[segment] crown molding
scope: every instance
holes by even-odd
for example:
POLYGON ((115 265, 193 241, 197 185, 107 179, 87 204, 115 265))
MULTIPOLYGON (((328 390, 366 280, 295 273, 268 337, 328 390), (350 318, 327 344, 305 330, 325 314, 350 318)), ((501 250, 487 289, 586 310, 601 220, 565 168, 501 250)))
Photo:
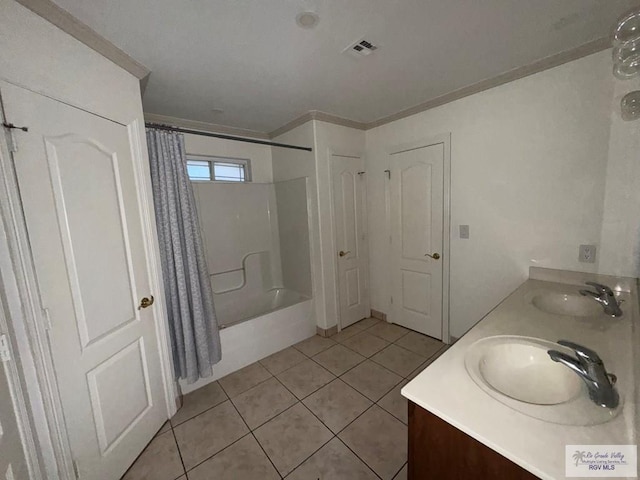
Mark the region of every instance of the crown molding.
POLYGON ((145 122, 161 124, 178 127, 228 135, 254 138, 264 140, 270 140, 270 137, 266 133, 253 130, 239 128, 199 121, 164 115, 145 112, 144 115, 145 122))
POLYGON ((509 71, 435 98, 367 124, 367 130, 411 116, 425 111, 460 99, 549 69, 607 49, 611 47, 611 41, 609 37, 602 37, 579 46, 550 56, 521 67, 509 71))
POLYGON ((320 111, 316 110, 311 110, 281 127, 269 133, 269 137, 272 139, 285 133, 309 121, 314 120, 321 121, 355 129, 363 130, 367 130, 367 124, 320 111))
POLYGON ((20 4, 48 21, 90 48, 97 52, 125 70, 140 80, 142 80, 150 74, 150 70, 83 23, 74 17, 68 12, 49 0, 15 0, 20 4))
POLYGON ((309 121, 313 120, 311 112, 307 112, 273 131, 268 134, 269 138, 272 139, 284 134, 293 129, 309 121))
POLYGON ((362 130, 369 130, 428 110, 463 98, 558 66, 607 49, 611 47, 611 41, 609 37, 602 37, 579 46, 550 56, 521 67, 509 71, 429 100, 418 105, 368 123, 354 121, 320 111, 310 111, 270 133, 268 137, 273 138, 283 134, 311 120, 317 120, 362 130))

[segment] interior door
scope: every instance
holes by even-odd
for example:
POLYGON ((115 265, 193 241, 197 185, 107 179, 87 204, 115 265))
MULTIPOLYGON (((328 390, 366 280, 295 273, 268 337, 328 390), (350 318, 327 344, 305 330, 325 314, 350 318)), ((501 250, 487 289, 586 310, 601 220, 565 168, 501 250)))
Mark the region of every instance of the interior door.
POLYGON ((440 143, 390 155, 390 168, 389 191, 391 256, 390 260, 392 285, 391 308, 391 321, 398 324, 441 340, 443 335, 442 322, 443 274, 442 259, 444 211, 444 145, 440 143))
POLYGON ((119 479, 167 418, 153 308, 138 308, 142 297, 150 298, 148 267, 141 225, 142 219, 133 166, 131 141, 128 127, 3 82, 1 90, 6 119, 16 125, 28 127, 28 132, 14 131, 17 147, 14 160, 39 289, 41 305, 49 320, 49 340, 69 442, 79 476, 82 480, 119 479))
POLYGON ((364 177, 363 158, 332 155, 331 159, 334 218, 339 297, 340 325, 344 328, 370 315, 368 284, 368 252, 366 234, 366 181, 364 177))
MULTIPOLYGON (((14 480, 27 479, 29 474, 17 419, 15 413, 14 394, 9 378, 10 373, 8 360, 0 362, 0 479, 5 480, 14 480)), ((0 326, 3 322, 0 318, 0 326)))

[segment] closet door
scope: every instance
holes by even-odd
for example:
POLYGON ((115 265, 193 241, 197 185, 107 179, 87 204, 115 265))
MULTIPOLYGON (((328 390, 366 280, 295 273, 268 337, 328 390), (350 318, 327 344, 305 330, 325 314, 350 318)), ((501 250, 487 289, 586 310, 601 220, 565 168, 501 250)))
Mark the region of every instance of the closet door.
POLYGON ((166 420, 166 411, 154 312, 149 289, 149 272, 141 224, 142 220, 129 131, 125 126, 12 85, 0 84, 6 119, 14 124, 28 127, 28 132, 14 131, 18 146, 14 159, 40 295, 41 306, 49 322, 48 333, 60 401, 78 476, 84 480, 112 480, 120 478, 166 420))
POLYGON ((443 339, 443 265, 442 258, 444 234, 444 144, 437 144, 390 154, 390 179, 389 183, 391 252, 390 258, 392 289, 390 321, 438 339, 443 339))

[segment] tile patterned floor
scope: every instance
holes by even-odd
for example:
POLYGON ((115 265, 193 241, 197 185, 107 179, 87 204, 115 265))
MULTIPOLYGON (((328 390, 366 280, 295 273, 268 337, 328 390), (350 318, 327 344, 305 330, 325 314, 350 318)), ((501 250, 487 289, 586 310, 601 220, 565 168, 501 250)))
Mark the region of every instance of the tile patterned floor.
POLYGON ((407 475, 407 404, 399 390, 447 348, 440 341, 369 317, 329 338, 315 336, 242 369, 185 396, 182 408, 160 431, 125 475, 123 480, 206 480, 319 479, 323 480, 362 479, 404 480, 407 475))

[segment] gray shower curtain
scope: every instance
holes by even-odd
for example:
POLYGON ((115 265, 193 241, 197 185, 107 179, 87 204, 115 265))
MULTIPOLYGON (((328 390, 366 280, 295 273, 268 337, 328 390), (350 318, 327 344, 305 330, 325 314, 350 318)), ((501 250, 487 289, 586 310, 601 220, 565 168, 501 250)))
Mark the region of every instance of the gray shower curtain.
POLYGON ((187 172, 183 134, 148 128, 147 134, 155 212, 159 241, 174 365, 176 375, 190 383, 212 374, 212 365, 221 360, 221 347, 210 282, 192 188, 187 172))

